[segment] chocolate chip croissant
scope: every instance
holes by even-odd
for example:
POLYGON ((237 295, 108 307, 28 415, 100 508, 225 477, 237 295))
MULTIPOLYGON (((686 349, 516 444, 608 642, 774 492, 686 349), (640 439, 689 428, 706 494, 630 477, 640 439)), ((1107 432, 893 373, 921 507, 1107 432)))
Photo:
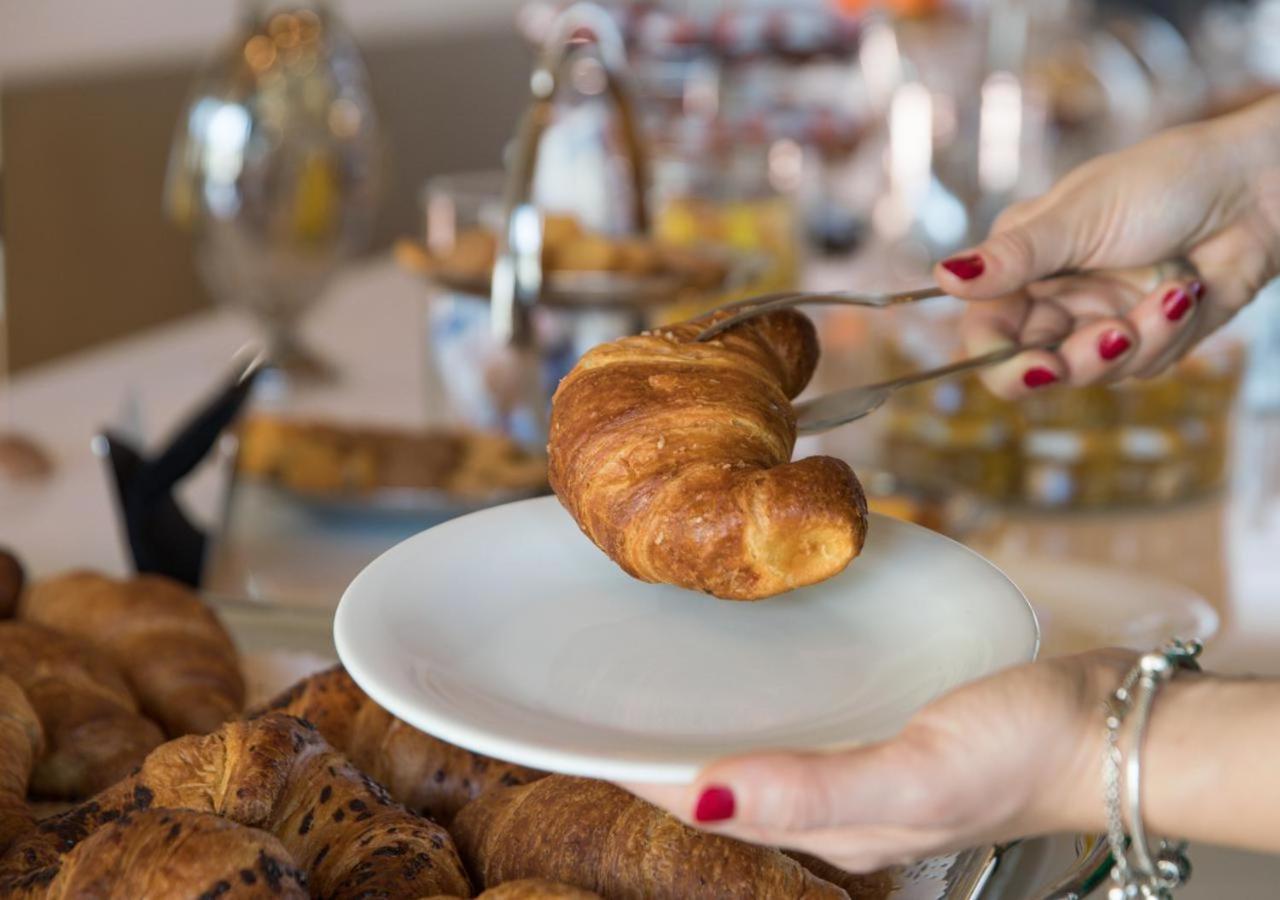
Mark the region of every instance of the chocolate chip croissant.
POLYGON ((216 898, 220 900, 308 900, 305 873, 295 865, 281 842, 269 833, 210 814, 182 810, 148 809, 132 811, 104 824, 55 863, 0 885, 0 896, 7 900, 68 900, 72 898, 216 898))
POLYGON ((254 714, 260 716, 275 712, 298 717, 312 723, 324 738, 355 765, 385 787, 396 801, 447 826, 462 807, 493 788, 525 783, 543 777, 545 773, 477 754, 437 739, 395 718, 368 697, 340 665, 302 680, 254 714))
MULTIPOLYGON (((384 790, 327 744, 309 723, 275 712, 250 722, 231 722, 211 734, 176 739, 160 746, 147 757, 140 769, 81 805, 44 820, 18 839, 0 859, 0 898, 8 898, 10 888, 58 868, 66 857, 104 827, 145 810, 183 810, 212 815, 274 835, 290 859, 304 871, 312 896, 341 900, 472 894, 471 886, 449 834, 440 826, 393 803, 384 790)), ((109 896, 175 896, 173 891, 144 894, 117 893, 109 896)))
POLYGON ((786 311, 754 319, 702 344, 692 340, 705 323, 688 323, 603 344, 588 352, 560 385, 553 399, 549 449, 549 478, 554 491, 588 537, 629 574, 646 581, 673 584, 729 599, 754 600, 821 581, 840 572, 860 552, 866 532, 866 501, 850 466, 829 456, 790 462, 797 433, 791 401, 806 385, 817 363, 818 347, 812 323, 798 312, 786 311))

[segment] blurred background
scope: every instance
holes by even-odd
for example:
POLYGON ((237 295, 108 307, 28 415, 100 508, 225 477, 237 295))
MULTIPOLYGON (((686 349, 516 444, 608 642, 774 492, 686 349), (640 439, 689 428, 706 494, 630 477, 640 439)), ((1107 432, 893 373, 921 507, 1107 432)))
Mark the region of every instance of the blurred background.
MULTIPOLYGON (((1039 193, 1077 164, 1168 127, 1231 111, 1280 87, 1280 0, 599 0, 0 0, 0 537, 37 577, 69 568, 165 573, 200 589, 232 629, 250 667, 306 672, 332 659, 331 614, 349 580, 382 551, 413 533, 478 508, 547 492, 544 452, 549 394, 588 347, 758 293, 793 289, 885 291, 926 285, 932 263, 980 238, 1007 204, 1039 193)), ((1171 636, 1206 638, 1212 669, 1278 674, 1280 617, 1280 303, 1274 283, 1248 311, 1162 378, 1000 402, 969 377, 907 389, 868 419, 800 442, 796 454, 829 453, 853 462, 875 509, 940 531, 989 555, 1028 594, 1043 628, 1045 656, 1116 643, 1144 650, 1171 636)), ((892 311, 812 308, 824 355, 810 393, 887 378, 957 359, 957 302, 946 298, 892 311)), ((1274 895, 1276 859, 1200 852, 1187 898, 1274 895)))
MULTIPOLYGON (((17 370, 209 304, 185 235, 166 221, 159 204, 173 132, 195 78, 232 35, 251 2, 155 2, 132 0, 0 2, 0 98, 11 366, 17 370)), ((932 196, 931 251, 970 230, 957 209, 982 222, 1008 194, 1034 191, 1081 155, 1131 140, 1159 125, 1202 114, 1271 79, 1275 9, 1267 3, 1122 2, 990 4, 1031 21, 998 25, 1008 45, 980 49, 989 14, 981 3, 904 2, 888 8, 906 18, 899 51, 933 95, 934 149, 972 153, 982 69, 1005 65, 1055 95, 1029 113, 1050 121, 1027 124, 1026 144, 1070 133, 1070 147, 1052 147, 984 185, 973 183, 978 171, 944 175, 949 197, 932 196)), ((885 120, 894 72, 883 32, 864 32, 871 4, 822 0, 613 4, 624 20, 652 138, 690 155, 706 141, 733 145, 750 174, 753 153, 805 170, 794 175, 811 248, 826 254, 861 238, 881 184, 874 177, 843 177, 885 120)), ((433 175, 498 166, 527 95, 526 83, 542 7, 513 0, 420 3, 409 0, 366 0, 333 6, 359 44, 386 145, 385 177, 366 251, 375 252, 420 229, 422 185, 433 175)), ((972 162, 938 158, 939 177, 972 162)))
MULTIPOLYGON (((470 509, 546 490, 542 458, 549 393, 587 347, 751 294, 792 288, 890 290, 926 284, 931 263, 981 237, 1006 204, 1041 192, 1076 164, 1170 126, 1237 109, 1280 84, 1280 3, 1047 0, 613 0, 575 5, 554 0, 223 0, 211 2, 0 0, 0 250, 3 254, 0 387, 0 499, 53 533, 94 504, 116 525, 89 552, 100 565, 163 570, 228 597, 329 611, 347 578, 398 537, 470 509)), ((937 528, 997 555, 1117 564, 1176 577, 1224 610, 1233 582, 1230 517, 1240 504, 1249 547, 1280 535, 1265 491, 1231 486, 1267 449, 1279 393, 1277 303, 1261 303, 1163 378, 1002 403, 965 377, 904 391, 869 420, 802 442, 798 452, 838 454, 856 464, 878 508, 937 528), (1210 558, 1187 556, 1160 531, 1176 518, 1210 558)), ((957 358, 955 301, 944 300, 888 312, 813 309, 825 351, 813 392, 901 374, 957 358)), ((32 549, 37 567, 58 555, 53 544, 32 549)))
MULTIPOLYGON (((166 221, 160 205, 171 141, 196 77, 231 39, 251 3, 110 0, 100 3, 4 1, 0 8, 0 132, 12 363, 17 369, 208 306, 211 297, 195 273, 189 238, 166 221)), ((523 102, 531 55, 514 25, 516 0, 428 3, 405 0, 364 0, 336 7, 361 45, 387 142, 386 181, 368 249, 386 248, 394 236, 414 230, 420 221, 419 188, 427 176, 474 166, 497 166, 523 102)))

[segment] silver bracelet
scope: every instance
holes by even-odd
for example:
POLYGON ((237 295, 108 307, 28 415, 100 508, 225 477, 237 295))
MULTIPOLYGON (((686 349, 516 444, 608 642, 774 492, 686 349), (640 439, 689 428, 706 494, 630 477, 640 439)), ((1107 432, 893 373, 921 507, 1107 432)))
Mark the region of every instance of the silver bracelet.
POLYGON ((1202 649, 1200 642, 1173 641, 1160 651, 1143 655, 1109 699, 1106 722, 1108 740, 1103 769, 1103 779, 1107 816, 1107 836, 1113 862, 1108 900, 1169 900, 1174 890, 1186 882, 1191 872, 1185 842, 1161 840, 1154 857, 1144 829, 1141 805, 1141 752, 1154 699, 1160 687, 1181 670, 1199 670, 1197 659, 1202 649))

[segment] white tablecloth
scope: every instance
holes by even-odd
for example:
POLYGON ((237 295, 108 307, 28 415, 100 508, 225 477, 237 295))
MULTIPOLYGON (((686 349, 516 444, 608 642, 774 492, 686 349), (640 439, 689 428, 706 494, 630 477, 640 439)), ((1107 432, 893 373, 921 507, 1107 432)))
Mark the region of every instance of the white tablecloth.
MULTIPOLYGON (((55 476, 42 482, 0 484, 0 543, 14 547, 36 576, 78 564, 121 574, 128 570, 128 562, 103 465, 90 451, 92 438, 104 425, 139 431, 150 444, 160 443, 174 426, 230 374, 235 354, 256 339, 251 323, 237 315, 219 311, 195 316, 123 341, 25 372, 12 380, 7 404, 13 426, 33 437, 55 457, 55 476)), ((354 269, 336 282, 303 329, 309 342, 342 372, 339 381, 289 396, 290 409, 364 421, 405 423, 426 422, 430 416, 424 372, 422 309, 425 287, 382 260, 354 269)), ((190 478, 181 495, 193 517, 206 525, 218 521, 224 484, 212 465, 190 478)))

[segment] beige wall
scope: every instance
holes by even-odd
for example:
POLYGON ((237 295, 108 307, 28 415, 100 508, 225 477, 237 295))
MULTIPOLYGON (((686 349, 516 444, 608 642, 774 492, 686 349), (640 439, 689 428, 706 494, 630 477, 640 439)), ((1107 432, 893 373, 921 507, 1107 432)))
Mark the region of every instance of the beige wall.
MULTIPOLYGON (((0 95, 0 133, 4 186, 0 213, 5 245, 12 364, 21 368, 188 313, 209 303, 193 272, 187 240, 162 218, 160 200, 165 161, 173 127, 195 67, 191 62, 154 62, 127 70, 30 71, 6 82, 0 95)), ((417 196, 423 180, 431 174, 496 166, 522 106, 530 59, 512 26, 419 34, 414 38, 365 40, 364 50, 392 153, 390 177, 377 230, 377 246, 418 228, 417 196)))
POLYGON ((0 102, 4 189, 3 230, 11 364, 17 369, 193 310, 206 302, 190 266, 187 240, 160 220, 159 200, 168 142, 184 92, 182 80, 149 72, 99 79, 35 83, 6 90, 0 102))
MULTIPOLYGON (((205 58, 230 31, 241 11, 253 4, 278 0, 0 0, 0 83, 19 77, 127 67, 205 58)), ((465 31, 509 29, 526 0, 319 0, 335 10, 358 40, 371 46, 388 41, 402 41, 409 35, 456 35, 465 31)))

